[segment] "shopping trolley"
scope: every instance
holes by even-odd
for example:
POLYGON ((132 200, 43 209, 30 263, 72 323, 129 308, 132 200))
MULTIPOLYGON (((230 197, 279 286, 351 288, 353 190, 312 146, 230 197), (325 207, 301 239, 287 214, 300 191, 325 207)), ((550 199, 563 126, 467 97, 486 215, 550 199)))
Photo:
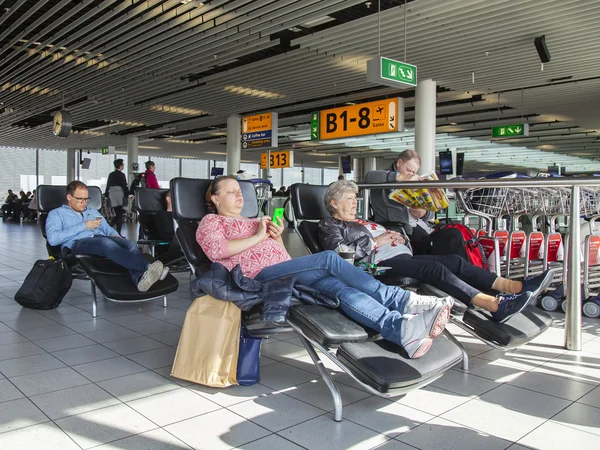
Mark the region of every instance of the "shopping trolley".
POLYGON ((269 198, 269 194, 271 190, 272 184, 270 180, 258 179, 252 179, 248 181, 251 181, 255 187, 259 211, 263 211, 265 214, 267 210, 266 206, 269 198))
MULTIPOLYGON (((555 287, 566 279, 566 271, 564 263, 566 246, 557 228, 558 217, 569 217, 572 203, 571 190, 564 188, 475 188, 462 191, 455 191, 461 209, 466 213, 486 218, 492 223, 508 215, 514 218, 524 214, 531 215, 533 231, 526 236, 524 253, 522 249, 523 233, 518 230, 513 231, 509 236, 503 270, 507 277, 518 278, 540 273, 550 267, 554 268, 556 275, 552 283, 555 287), (544 218, 549 218, 547 233, 543 232, 544 218)), ((593 187, 582 187, 580 191, 580 215, 589 216, 597 215, 600 208, 600 189, 593 187)), ((586 255, 584 262, 584 274, 594 273, 588 255, 591 247, 583 248, 586 255)), ((593 281, 588 285, 600 288, 600 270, 599 275, 588 279, 593 281)), ((597 312, 600 316, 600 301, 588 306, 590 314, 598 308, 597 312)), ((584 276, 583 284, 585 293, 586 280, 584 276)), ((487 234, 493 234, 491 225, 487 234)), ((591 238, 592 244, 597 240, 591 238)), ((583 298, 591 298, 587 294, 583 298)))

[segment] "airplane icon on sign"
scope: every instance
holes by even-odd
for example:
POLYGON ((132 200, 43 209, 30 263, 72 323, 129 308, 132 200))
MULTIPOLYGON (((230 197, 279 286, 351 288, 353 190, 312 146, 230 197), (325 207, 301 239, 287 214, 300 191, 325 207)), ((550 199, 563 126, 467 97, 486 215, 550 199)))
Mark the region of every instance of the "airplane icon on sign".
POLYGON ((378 113, 382 113, 384 109, 384 107, 378 107, 377 110, 378 113))

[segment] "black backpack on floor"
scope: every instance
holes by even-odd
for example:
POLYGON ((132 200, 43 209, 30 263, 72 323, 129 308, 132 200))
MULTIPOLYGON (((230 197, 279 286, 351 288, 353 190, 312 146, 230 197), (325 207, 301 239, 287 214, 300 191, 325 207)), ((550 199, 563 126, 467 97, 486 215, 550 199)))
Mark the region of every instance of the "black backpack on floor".
POLYGON ((72 285, 72 275, 71 270, 67 264, 62 260, 51 260, 40 260, 36 261, 32 269, 27 276, 18 292, 15 295, 15 299, 21 306, 33 309, 44 310, 54 309, 60 304, 72 285))

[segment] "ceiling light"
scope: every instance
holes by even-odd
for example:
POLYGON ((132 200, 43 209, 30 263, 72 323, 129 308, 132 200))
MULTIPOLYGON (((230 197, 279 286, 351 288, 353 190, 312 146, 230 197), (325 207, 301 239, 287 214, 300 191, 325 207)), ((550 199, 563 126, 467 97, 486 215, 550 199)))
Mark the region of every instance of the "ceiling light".
POLYGON ((145 126, 146 124, 139 122, 131 121, 117 120, 113 120, 104 119, 106 122, 110 122, 110 125, 113 126, 123 125, 128 126, 145 126))
POLYGON ((182 4, 187 4, 191 2, 193 0, 182 0, 181 3, 182 4))
POLYGON ((335 18, 326 15, 316 19, 311 20, 301 24, 300 25, 307 28, 311 28, 314 27, 336 20, 335 18))
POLYGON ((162 149, 162 147, 154 146, 150 146, 138 145, 138 148, 141 149, 162 149))
POLYGON ((173 113, 187 115, 201 115, 206 113, 200 110, 193 109, 174 106, 164 105, 152 105, 151 108, 152 110, 157 111, 173 113))
POLYGON ((455 126, 458 125, 457 122, 449 122, 449 125, 455 126))
POLYGON ((188 144, 203 144, 207 141, 196 141, 180 139, 167 139, 167 142, 173 143, 188 144))
POLYGON ((300 32, 303 30, 300 28, 295 26, 290 28, 287 30, 294 32, 300 32))
POLYGON ((216 152, 212 151, 214 152, 204 152, 205 154, 218 155, 226 155, 226 152, 216 152))
POLYGON ((273 92, 256 89, 243 87, 239 86, 229 85, 230 86, 225 86, 223 90, 227 92, 250 96, 259 97, 270 99, 279 98, 285 97, 285 95, 274 93, 273 92))
POLYGON ((103 132, 94 131, 88 130, 84 130, 76 131, 78 130, 74 130, 70 133, 75 134, 85 135, 96 136, 103 136, 106 134, 103 132))

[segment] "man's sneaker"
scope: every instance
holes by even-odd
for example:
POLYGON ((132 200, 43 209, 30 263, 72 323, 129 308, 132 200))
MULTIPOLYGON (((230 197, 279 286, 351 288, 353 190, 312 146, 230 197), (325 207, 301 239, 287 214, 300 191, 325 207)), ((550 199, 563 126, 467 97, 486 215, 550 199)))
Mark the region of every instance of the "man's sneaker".
POLYGON ((530 301, 532 296, 532 292, 528 291, 518 294, 498 295, 498 310, 491 313, 493 319, 499 323, 503 323, 526 308, 530 301))
POLYGON ((554 279, 555 273, 553 269, 549 269, 538 276, 532 276, 528 277, 523 280, 523 287, 521 292, 525 292, 529 291, 533 293, 529 304, 534 304, 536 301, 539 295, 546 291, 554 279))
POLYGON ((137 287, 140 292, 147 292, 154 283, 159 280, 163 270, 163 264, 159 261, 154 261, 143 274, 140 278, 138 282, 137 287))
POLYGON ((443 300, 442 298, 434 296, 428 296, 420 295, 414 292, 409 291, 410 294, 408 299, 406 302, 404 310, 401 314, 419 314, 432 309, 435 305, 443 300))
POLYGON ((433 339, 442 333, 450 317, 450 304, 444 299, 432 308, 420 314, 406 317, 402 323, 401 334, 401 344, 411 359, 419 358, 425 354, 431 346, 433 339))
POLYGON ((169 272, 169 268, 167 266, 163 266, 163 267, 159 280, 162 281, 166 278, 169 272))

